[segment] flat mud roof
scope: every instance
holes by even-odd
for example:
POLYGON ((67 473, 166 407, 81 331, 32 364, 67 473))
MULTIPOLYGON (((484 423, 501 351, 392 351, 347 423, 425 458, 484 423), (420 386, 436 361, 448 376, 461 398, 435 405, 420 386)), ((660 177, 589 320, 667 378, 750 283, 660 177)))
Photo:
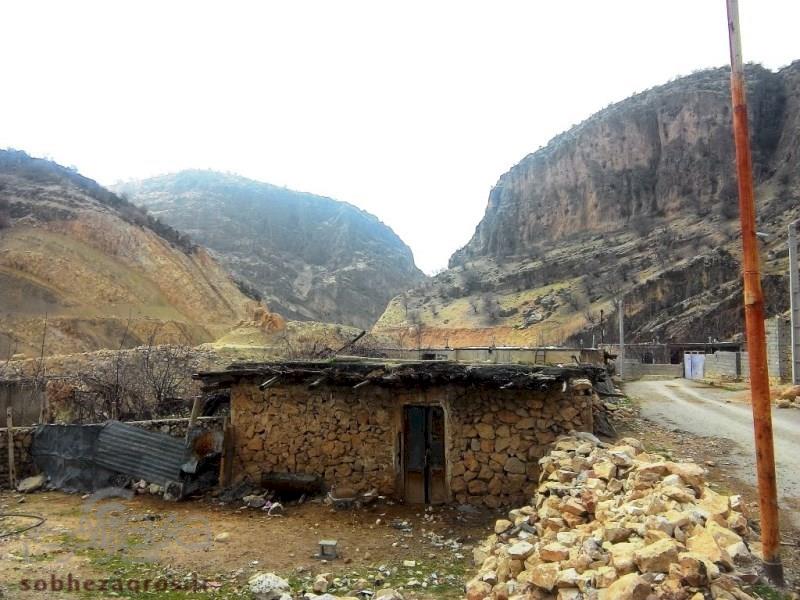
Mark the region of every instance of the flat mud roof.
POLYGON ((396 361, 360 359, 336 359, 320 361, 295 361, 234 363, 224 370, 197 373, 192 377, 203 382, 204 390, 225 389, 236 383, 255 381, 264 388, 284 384, 299 384, 353 387, 370 384, 385 387, 397 387, 404 388, 442 386, 451 384, 500 389, 526 389, 545 390, 557 383, 562 383, 574 378, 585 378, 594 382, 604 372, 602 368, 590 365, 547 366, 543 365, 499 364, 473 364, 443 361, 396 361))

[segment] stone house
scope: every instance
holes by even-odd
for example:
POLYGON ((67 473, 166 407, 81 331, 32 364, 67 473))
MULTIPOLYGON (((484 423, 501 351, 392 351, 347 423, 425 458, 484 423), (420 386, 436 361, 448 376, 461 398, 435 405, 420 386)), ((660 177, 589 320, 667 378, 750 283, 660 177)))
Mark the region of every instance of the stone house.
POLYGON ((207 391, 231 388, 230 457, 233 481, 247 478, 257 483, 270 475, 291 473, 320 476, 328 488, 361 492, 371 489, 413 503, 473 503, 495 507, 523 501, 536 490, 539 459, 559 434, 573 430, 592 431, 593 383, 602 370, 591 366, 556 367, 536 365, 481 365, 438 361, 402 362, 339 359, 332 361, 235 364, 223 371, 196 374, 207 391))

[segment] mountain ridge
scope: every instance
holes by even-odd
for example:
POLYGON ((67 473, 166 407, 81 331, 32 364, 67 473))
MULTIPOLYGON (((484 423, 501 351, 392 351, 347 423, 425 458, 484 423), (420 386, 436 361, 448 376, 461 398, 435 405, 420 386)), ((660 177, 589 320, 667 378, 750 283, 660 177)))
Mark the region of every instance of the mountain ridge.
POLYGON ((393 296, 423 281, 425 277, 414 263, 412 252, 392 229, 375 216, 351 204, 323 196, 288 189, 236 175, 207 170, 188 170, 117 185, 115 189, 171 225, 189 234, 211 250, 233 272, 266 299, 270 306, 288 318, 334 322, 366 328, 371 326, 393 296))
POLYGON ((44 159, 33 158, 20 151, 0 150, 0 350, 4 355, 10 352, 38 353, 46 319, 47 327, 46 352, 65 353, 135 345, 153 339, 158 342, 200 343, 216 339, 253 314, 258 304, 244 295, 230 276, 205 250, 186 236, 73 170, 44 159))
MULTIPOLYGON (((442 344, 457 332, 458 343, 527 345, 590 342, 592 338, 614 339, 617 298, 628 297, 625 313, 631 341, 692 341, 731 337, 742 331, 741 304, 734 301, 741 292, 737 220, 738 210, 730 107, 729 70, 722 68, 696 72, 610 105, 525 157, 503 174, 490 192, 486 210, 470 241, 451 256, 449 269, 424 286, 392 301, 376 327, 380 330, 401 332, 409 327, 423 328, 422 344, 442 344), (707 282, 707 288, 688 285, 691 280, 707 282)), ((800 152, 800 60, 775 72, 750 64, 746 70, 760 230, 770 235, 762 244, 766 288, 773 292, 767 299, 769 314, 785 311, 786 295, 778 293, 786 274, 785 225, 800 214, 800 174, 795 166, 800 152)))

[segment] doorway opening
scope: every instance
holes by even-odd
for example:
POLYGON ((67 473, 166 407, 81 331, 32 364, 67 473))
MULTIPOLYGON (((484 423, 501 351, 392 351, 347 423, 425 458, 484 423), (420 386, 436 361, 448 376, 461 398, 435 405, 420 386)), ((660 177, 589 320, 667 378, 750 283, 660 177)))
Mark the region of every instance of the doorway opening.
POLYGON ((445 443, 445 422, 443 409, 438 406, 405 406, 404 411, 404 454, 403 458, 405 499, 408 503, 434 504, 447 502, 445 443))

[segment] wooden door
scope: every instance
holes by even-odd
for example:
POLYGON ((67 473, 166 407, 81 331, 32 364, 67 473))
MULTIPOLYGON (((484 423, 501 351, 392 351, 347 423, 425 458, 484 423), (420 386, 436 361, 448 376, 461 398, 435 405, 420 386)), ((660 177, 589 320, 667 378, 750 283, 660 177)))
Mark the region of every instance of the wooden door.
POLYGON ((443 503, 447 502, 445 440, 445 424, 443 408, 436 406, 430 406, 427 411, 427 482, 427 493, 426 502, 433 504, 443 503))
POLYGON ((447 501, 444 414, 440 406, 406 406, 404 413, 404 450, 403 454, 405 498, 408 503, 442 503, 447 501))

